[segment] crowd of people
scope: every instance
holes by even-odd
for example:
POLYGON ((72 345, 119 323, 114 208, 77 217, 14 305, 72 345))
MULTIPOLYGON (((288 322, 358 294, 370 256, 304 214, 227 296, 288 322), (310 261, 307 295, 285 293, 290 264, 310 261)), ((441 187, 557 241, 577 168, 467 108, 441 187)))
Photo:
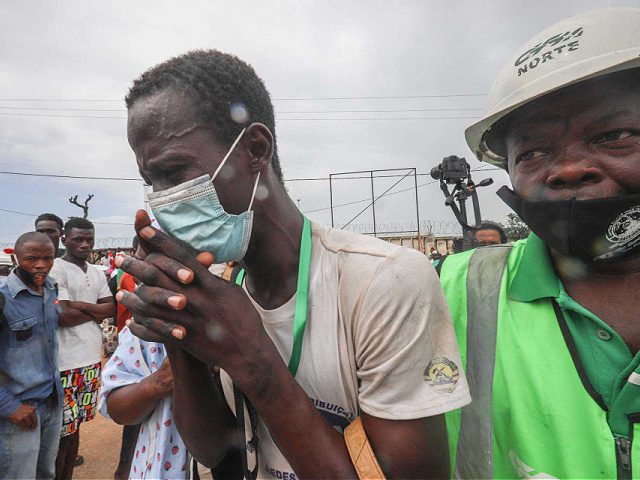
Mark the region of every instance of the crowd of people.
POLYGON ((143 209, 135 215, 135 255, 108 255, 112 289, 102 271, 89 263, 95 232, 89 220, 44 214, 15 243, 17 265, 0 289, 0 478, 72 478, 78 452, 80 423, 92 420, 97 412, 125 426, 116 478, 298 479, 471 478, 638 478, 640 474, 640 331, 635 322, 640 301, 632 291, 640 282, 640 8, 602 9, 569 18, 538 34, 507 63, 491 89, 486 115, 464 132, 476 158, 507 170, 513 188, 503 187, 497 193, 533 231, 527 239, 509 243, 499 225, 487 222, 476 231, 477 248, 454 255, 425 254, 373 238, 323 226, 305 218, 286 192, 278 153, 273 109, 267 89, 252 67, 237 57, 214 50, 191 51, 154 66, 134 81, 126 97, 129 142, 144 180, 154 188, 147 198, 159 231, 143 209), (107 318, 118 318, 118 346, 102 369, 100 324, 107 318), (240 103, 248 115, 237 122, 229 109, 240 103))

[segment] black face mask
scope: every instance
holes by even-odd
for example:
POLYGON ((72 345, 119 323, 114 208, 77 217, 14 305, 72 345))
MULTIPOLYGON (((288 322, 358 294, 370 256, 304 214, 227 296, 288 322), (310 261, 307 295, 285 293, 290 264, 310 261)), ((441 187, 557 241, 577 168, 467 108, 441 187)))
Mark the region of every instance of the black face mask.
POLYGON ((18 265, 16 269, 19 276, 25 283, 32 285, 42 285, 46 280, 46 276, 42 279, 36 280, 36 277, 34 275, 27 271, 22 267, 18 265))
POLYGON ((551 248, 566 257, 575 257, 586 263, 614 262, 640 254, 640 193, 599 199, 587 200, 535 201, 524 199, 504 185, 497 191, 497 195, 521 217, 525 224, 551 248))

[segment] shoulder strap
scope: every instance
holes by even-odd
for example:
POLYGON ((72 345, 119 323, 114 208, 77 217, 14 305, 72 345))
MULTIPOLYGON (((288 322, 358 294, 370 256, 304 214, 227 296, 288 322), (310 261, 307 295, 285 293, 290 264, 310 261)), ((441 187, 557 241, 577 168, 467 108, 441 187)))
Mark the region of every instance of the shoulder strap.
MULTIPOLYGON (((241 450, 241 464, 244 477, 247 480, 255 480, 259 469, 258 456, 257 415, 256 410, 240 389, 233 382, 234 402, 238 427, 242 433, 243 443, 243 447, 241 450), (246 431, 244 415, 244 406, 246 406, 251 427, 251 438, 245 445, 246 435, 246 431), (248 459, 247 450, 255 454, 256 463, 253 470, 248 470, 248 459)), ((234 284, 241 285, 245 272, 238 263, 232 270, 229 281, 234 284)))
POLYGON ((355 420, 348 425, 344 431, 344 439, 351 459, 359 479, 374 480, 385 480, 386 478, 377 460, 367 436, 360 415, 355 420))
POLYGON ((454 474, 455 478, 493 478, 492 388, 494 371, 499 298, 502 280, 508 257, 511 250, 511 244, 477 248, 470 257, 466 281, 467 309, 467 350, 466 373, 473 402, 462 409, 460 429, 454 474))
POLYGON ((257 429, 257 413, 255 409, 238 387, 234 383, 233 386, 237 425, 242 433, 243 447, 241 450, 241 462, 244 478, 247 480, 255 480, 259 469, 258 458, 258 452, 257 448, 258 444, 257 429), (245 443, 246 439, 246 434, 244 414, 244 406, 246 405, 251 427, 251 431, 252 435, 250 440, 245 443), (248 461, 247 450, 255 454, 256 462, 253 470, 248 470, 248 461))
POLYGON ((441 272, 444 262, 448 256, 449 255, 443 255, 437 262, 435 266, 435 269, 439 277, 441 276, 441 272))
POLYGON ((236 284, 237 282, 237 277, 241 274, 239 273, 244 271, 240 264, 236 264, 231 272, 229 280, 232 284, 236 284))

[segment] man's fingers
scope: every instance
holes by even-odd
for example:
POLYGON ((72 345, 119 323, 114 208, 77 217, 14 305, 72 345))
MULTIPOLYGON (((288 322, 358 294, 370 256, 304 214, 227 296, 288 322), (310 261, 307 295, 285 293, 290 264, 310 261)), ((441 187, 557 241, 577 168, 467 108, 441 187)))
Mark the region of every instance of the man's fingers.
POLYGON ((170 278, 182 284, 188 284, 192 282, 194 277, 193 271, 182 264, 171 258, 159 253, 152 253, 146 256, 145 261, 154 265, 166 274, 170 278))
POLYGON ((146 285, 140 285, 134 290, 134 294, 136 295, 144 301, 161 307, 166 307, 167 305, 176 310, 183 310, 187 304, 187 300, 185 296, 163 288, 146 285))
POLYGON ((214 258, 212 254, 208 252, 202 252, 196 256, 196 260, 200 263, 206 268, 208 269, 214 262, 214 258))
POLYGON ((153 225, 146 211, 140 208, 136 213, 135 218, 134 227, 137 232, 139 230, 147 226, 153 225))
POLYGON ((151 341, 162 343, 181 341, 186 335, 186 329, 182 326, 158 318, 143 316, 137 316, 129 325, 130 329, 135 333, 134 328, 141 327, 145 328, 148 335, 153 335, 156 339, 151 341))
MULTIPOLYGON (((116 295, 116 299, 130 311, 134 317, 149 317, 170 318, 162 321, 184 323, 188 321, 185 317, 183 313, 174 309, 170 310, 165 307, 158 306, 148 302, 143 299, 135 293, 124 291, 119 291, 116 295)), ((185 305, 186 303, 186 299, 184 299, 185 305)), ((164 305, 167 305, 166 301, 164 305)))
POLYGON ((148 216, 139 212, 136 218, 136 231, 147 252, 155 252, 160 253, 177 261, 192 270, 203 269, 196 259, 198 252, 188 245, 162 232, 151 226, 148 222, 148 216))
POLYGON ((149 330, 141 324, 135 321, 130 321, 128 327, 133 334, 143 340, 151 342, 159 343, 163 343, 168 340, 156 333, 149 330))
POLYGON ((119 256, 116 260, 116 265, 123 270, 140 280, 141 282, 149 285, 160 286, 164 288, 171 288, 175 286, 175 282, 168 277, 165 273, 153 264, 127 256, 119 256))

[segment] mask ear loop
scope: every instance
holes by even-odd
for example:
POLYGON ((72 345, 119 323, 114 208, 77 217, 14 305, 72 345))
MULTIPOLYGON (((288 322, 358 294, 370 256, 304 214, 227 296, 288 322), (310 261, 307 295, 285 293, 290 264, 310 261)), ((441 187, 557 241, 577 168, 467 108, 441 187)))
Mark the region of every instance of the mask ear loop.
POLYGON ((216 170, 215 171, 211 179, 211 181, 215 180, 218 174, 225 164, 227 160, 241 139, 243 135, 246 130, 246 126, 240 133, 234 142, 216 170))
POLYGON ((252 194, 250 203, 247 211, 251 211, 253 203, 256 193, 260 177, 260 173, 262 173, 259 171, 255 182, 252 194))

